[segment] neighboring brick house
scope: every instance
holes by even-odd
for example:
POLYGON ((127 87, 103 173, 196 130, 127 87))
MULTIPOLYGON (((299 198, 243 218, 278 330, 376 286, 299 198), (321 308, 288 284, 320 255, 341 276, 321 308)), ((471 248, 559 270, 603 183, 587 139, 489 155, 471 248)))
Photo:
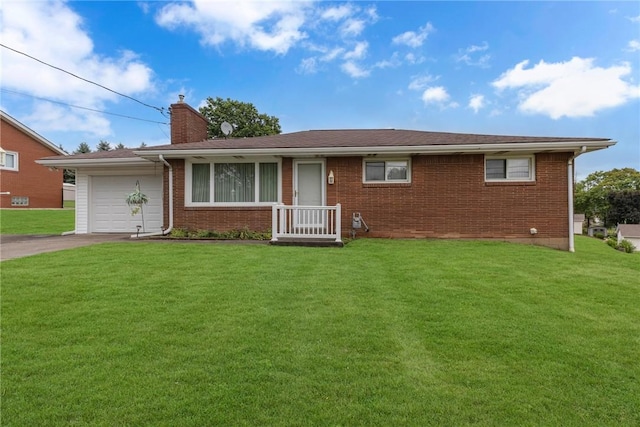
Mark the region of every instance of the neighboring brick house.
MULTIPOLYGON (((387 129, 371 130, 319 130, 252 138, 207 140, 207 122, 196 110, 182 102, 171 105, 172 144, 145 148, 122 154, 119 164, 146 159, 157 175, 162 168, 162 228, 221 230, 247 227, 258 231, 284 227, 291 235, 322 234, 343 224, 338 239, 351 233, 353 217, 357 214, 367 223, 369 237, 494 239, 528 243, 573 250, 573 159, 581 153, 606 148, 616 142, 602 138, 572 138, 458 134, 387 129)), ((42 164, 77 165, 79 172, 100 162, 97 152, 65 159, 55 158, 41 159, 42 164)), ((79 232, 91 232, 90 227, 79 232)))
POLYGON ((50 168, 37 164, 36 160, 46 156, 67 154, 63 150, 24 125, 3 111, 0 111, 0 146, 2 150, 2 159, 0 163, 0 208, 63 208, 63 169, 50 168))

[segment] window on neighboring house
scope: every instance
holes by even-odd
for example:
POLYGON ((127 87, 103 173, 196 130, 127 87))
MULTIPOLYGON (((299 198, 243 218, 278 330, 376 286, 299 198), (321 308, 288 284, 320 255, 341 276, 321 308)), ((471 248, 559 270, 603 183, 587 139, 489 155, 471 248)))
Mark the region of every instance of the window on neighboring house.
POLYGON ((534 180, 534 159, 532 155, 525 157, 485 158, 485 181, 530 181, 534 180))
POLYGON ((12 196, 11 201, 11 205, 14 206, 29 206, 29 197, 21 196, 12 196))
POLYGON ((0 159, 1 163, 0 164, 0 168, 10 170, 18 170, 18 153, 12 152, 2 152, 2 159, 0 159))
POLYGON ((364 183, 385 182, 410 182, 410 163, 408 159, 398 160, 368 160, 364 159, 364 183))
POLYGON ((187 203, 212 205, 219 204, 240 204, 245 205, 249 204, 272 203, 278 201, 278 162, 243 162, 241 163, 191 163, 191 200, 187 200, 187 203))

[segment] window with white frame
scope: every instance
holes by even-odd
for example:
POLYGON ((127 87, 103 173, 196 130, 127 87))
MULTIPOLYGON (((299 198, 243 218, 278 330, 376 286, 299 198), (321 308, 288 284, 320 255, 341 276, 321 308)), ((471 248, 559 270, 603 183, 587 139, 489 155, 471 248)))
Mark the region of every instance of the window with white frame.
POLYGON ((187 184, 190 188, 187 192, 187 204, 196 205, 243 205, 270 204, 278 201, 279 173, 279 164, 275 162, 208 162, 204 163, 191 163, 187 168, 187 184))
POLYGON ((10 170, 18 170, 18 153, 6 151, 2 153, 2 160, 0 164, 0 168, 10 170))
POLYGON ((407 159, 400 159, 386 160, 376 159, 374 160, 364 159, 364 167, 363 178, 365 183, 377 183, 390 182, 388 183, 406 182, 410 182, 410 161, 407 159))
POLYGON ((525 156, 521 157, 485 157, 485 181, 532 181, 535 179, 534 170, 534 156, 525 156))

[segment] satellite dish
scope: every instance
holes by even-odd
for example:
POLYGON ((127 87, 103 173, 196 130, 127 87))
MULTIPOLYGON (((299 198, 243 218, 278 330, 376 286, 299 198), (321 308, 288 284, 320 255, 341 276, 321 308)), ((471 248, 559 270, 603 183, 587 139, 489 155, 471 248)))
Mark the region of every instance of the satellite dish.
POLYGON ((225 121, 221 123, 221 130, 225 137, 232 133, 233 129, 233 126, 229 123, 225 121))

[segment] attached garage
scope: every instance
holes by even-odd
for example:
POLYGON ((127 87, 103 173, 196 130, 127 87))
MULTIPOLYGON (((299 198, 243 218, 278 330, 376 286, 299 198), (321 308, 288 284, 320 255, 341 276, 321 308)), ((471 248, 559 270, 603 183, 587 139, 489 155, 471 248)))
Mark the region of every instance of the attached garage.
POLYGON ((149 175, 109 176, 102 176, 98 175, 89 177, 90 192, 89 197, 89 232, 102 233, 129 232, 135 233, 139 225, 141 232, 161 231, 162 225, 162 176, 149 175), (135 190, 137 182, 139 183, 140 189, 148 198, 149 202, 143 206, 141 211, 133 216, 130 208, 125 201, 126 197, 135 190))
POLYGON ((165 167, 163 162, 144 159, 134 155, 130 148, 110 151, 86 153, 70 156, 63 156, 41 159, 37 162, 46 166, 62 167, 75 170, 76 181, 75 194, 75 234, 100 233, 125 233, 136 234, 140 225, 140 233, 159 233, 168 226, 163 223, 163 175, 165 167), (142 211, 133 215, 126 201, 127 196, 135 191, 137 182, 140 187, 140 191, 148 197, 148 203, 143 206, 142 211))

